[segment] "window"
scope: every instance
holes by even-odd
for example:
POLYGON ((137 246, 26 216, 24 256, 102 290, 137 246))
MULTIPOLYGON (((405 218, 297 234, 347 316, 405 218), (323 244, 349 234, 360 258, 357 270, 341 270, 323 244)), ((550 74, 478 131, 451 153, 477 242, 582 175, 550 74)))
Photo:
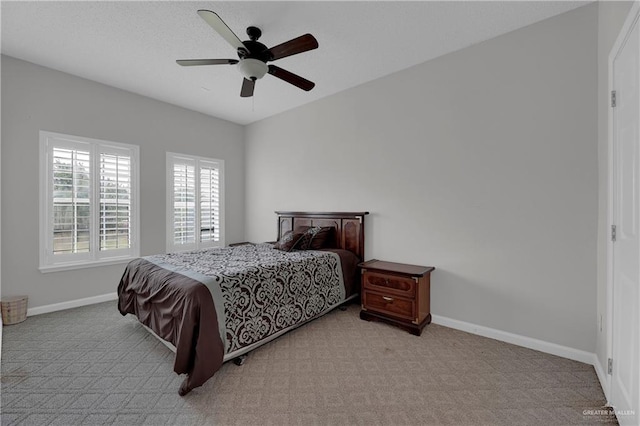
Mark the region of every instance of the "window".
POLYGON ((139 255, 138 240, 138 165, 139 150, 137 146, 40 131, 41 157, 41 212, 40 223, 41 245, 40 268, 43 272, 55 270, 61 270, 122 261, 139 255))
POLYGON ((167 226, 167 251, 170 252, 224 246, 223 192, 224 170, 224 160, 211 159, 172 153, 167 153, 167 226))

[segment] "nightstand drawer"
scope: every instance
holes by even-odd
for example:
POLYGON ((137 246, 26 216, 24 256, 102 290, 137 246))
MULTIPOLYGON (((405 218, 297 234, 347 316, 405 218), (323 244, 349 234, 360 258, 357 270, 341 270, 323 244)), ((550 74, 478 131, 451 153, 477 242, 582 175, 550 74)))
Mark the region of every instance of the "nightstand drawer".
POLYGON ((411 298, 415 296, 416 283, 413 278, 373 272, 371 271, 366 271, 363 275, 363 280, 364 288, 384 293, 388 293, 404 297, 411 298))
POLYGON ((363 306, 365 309, 374 311, 413 321, 416 318, 415 313, 415 301, 411 299, 406 299, 387 294, 382 294, 365 290, 363 294, 363 306))

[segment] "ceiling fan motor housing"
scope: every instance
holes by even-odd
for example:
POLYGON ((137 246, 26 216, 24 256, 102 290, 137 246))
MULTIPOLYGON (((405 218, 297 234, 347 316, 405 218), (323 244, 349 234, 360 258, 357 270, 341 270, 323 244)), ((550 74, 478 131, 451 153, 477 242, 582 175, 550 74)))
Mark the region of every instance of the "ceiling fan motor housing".
POLYGON ((238 48, 237 52, 240 59, 249 58, 259 59, 264 62, 272 60, 272 56, 268 48, 263 44, 255 40, 246 40, 241 42, 246 49, 238 48))
POLYGON ((256 81, 254 80, 260 79, 267 73, 268 67, 266 63, 258 59, 251 58, 247 58, 239 61, 237 65, 240 72, 246 79, 256 81))

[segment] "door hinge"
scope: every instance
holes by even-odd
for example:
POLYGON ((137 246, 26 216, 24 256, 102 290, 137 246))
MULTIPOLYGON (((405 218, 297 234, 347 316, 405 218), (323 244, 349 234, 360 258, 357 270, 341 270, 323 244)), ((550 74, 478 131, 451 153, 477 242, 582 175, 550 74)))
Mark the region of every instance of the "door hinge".
POLYGON ((608 363, 607 372, 610 376, 612 373, 612 368, 613 370, 612 364, 613 366, 613 362, 612 358, 608 358, 608 363))
POLYGON ((614 243, 616 240, 617 234, 617 230, 616 225, 612 225, 611 228, 611 239, 614 243))
POLYGON ((614 90, 612 91, 611 92, 611 107, 616 107, 616 91, 614 90))

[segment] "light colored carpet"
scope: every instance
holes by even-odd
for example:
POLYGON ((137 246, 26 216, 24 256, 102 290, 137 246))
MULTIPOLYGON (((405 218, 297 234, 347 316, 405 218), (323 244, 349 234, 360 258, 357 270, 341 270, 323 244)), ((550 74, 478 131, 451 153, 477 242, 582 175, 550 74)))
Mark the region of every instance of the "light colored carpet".
POLYGON ((157 425, 468 425, 557 425, 613 423, 615 418, 585 414, 585 410, 599 410, 606 401, 592 366, 431 324, 419 338, 386 324, 359 320, 359 306, 353 304, 345 311, 336 310, 250 353, 243 367, 228 363, 202 387, 181 398, 176 392, 183 378, 172 372, 173 353, 140 326, 134 317, 121 317, 114 301, 30 318, 22 323, 4 327, 2 355, 2 425, 144 424, 157 425))

